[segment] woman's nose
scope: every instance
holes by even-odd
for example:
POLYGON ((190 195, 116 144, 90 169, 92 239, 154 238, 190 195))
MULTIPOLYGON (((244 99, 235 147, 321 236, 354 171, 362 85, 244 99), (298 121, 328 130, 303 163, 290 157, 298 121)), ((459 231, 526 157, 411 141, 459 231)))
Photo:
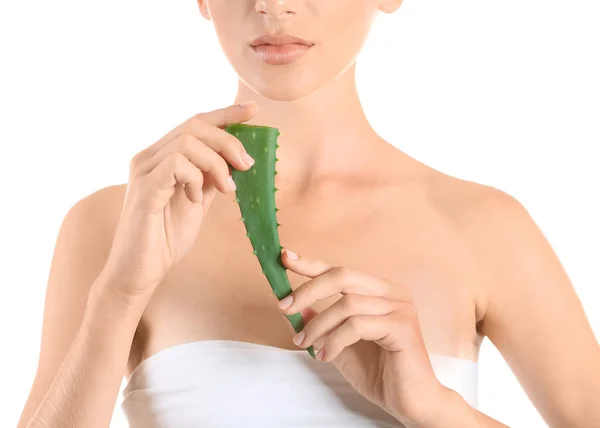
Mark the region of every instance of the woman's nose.
POLYGON ((267 17, 274 20, 279 20, 283 18, 286 18, 296 13, 294 4, 296 3, 296 0, 256 0, 255 4, 255 8, 258 13, 267 17))

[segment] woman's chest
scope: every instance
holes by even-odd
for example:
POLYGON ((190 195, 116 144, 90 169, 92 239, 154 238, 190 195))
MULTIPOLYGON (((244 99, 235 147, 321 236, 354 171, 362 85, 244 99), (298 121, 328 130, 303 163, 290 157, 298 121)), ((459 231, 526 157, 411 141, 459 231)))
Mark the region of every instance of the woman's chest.
MULTIPOLYGON (((479 342, 476 330, 476 311, 473 290, 484 277, 470 261, 468 246, 433 213, 424 207, 415 206, 410 210, 390 205, 384 209, 364 208, 360 213, 349 216, 341 205, 337 207, 282 209, 278 214, 280 240, 283 247, 297 252, 300 256, 323 261, 382 278, 397 287, 406 287, 414 298, 425 343, 429 352, 475 359, 479 342)), ((183 342, 218 339, 254 342, 297 350, 291 339, 294 331, 277 309, 277 302, 253 252, 237 210, 218 206, 219 214, 207 218, 195 247, 168 275, 158 289, 144 315, 136 341, 144 356, 183 342)), ((313 304, 313 308, 321 312, 342 296, 336 294, 313 304)), ((310 279, 288 270, 288 275, 293 290, 310 279)))

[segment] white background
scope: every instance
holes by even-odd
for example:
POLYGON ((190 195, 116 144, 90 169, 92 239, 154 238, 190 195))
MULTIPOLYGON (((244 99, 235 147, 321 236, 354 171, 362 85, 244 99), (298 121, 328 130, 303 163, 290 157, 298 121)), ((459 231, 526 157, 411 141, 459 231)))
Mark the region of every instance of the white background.
MULTIPOLYGON (((231 104, 236 90, 236 78, 220 50, 210 22, 202 20, 194 1, 105 0, 101 2, 53 0, 4 1, 0 2, 0 124, 2 205, 0 212, 0 328, 2 348, 0 354, 0 427, 15 426, 33 379, 37 362, 45 286, 55 239, 64 214, 78 199, 102 187, 126 181, 129 157, 193 114, 231 104)), ((394 16, 381 15, 359 60, 358 85, 368 115, 377 130, 397 147, 428 164, 453 175, 498 187, 515 196, 526 206, 557 251, 579 294, 598 337, 600 330, 600 225, 598 147, 600 140, 600 6, 594 1, 527 0, 487 1, 407 0, 394 16)), ((486 339, 480 357, 480 410, 512 426, 533 428, 545 426, 498 352, 486 339)), ((115 411, 114 427, 126 426, 119 410, 115 411)))

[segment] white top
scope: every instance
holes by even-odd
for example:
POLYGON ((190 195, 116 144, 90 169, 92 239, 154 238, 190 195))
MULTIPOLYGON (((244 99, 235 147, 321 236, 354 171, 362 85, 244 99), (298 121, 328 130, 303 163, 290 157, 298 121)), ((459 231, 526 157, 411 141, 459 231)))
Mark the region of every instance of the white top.
MULTIPOLYGON (((147 358, 134 370, 125 389, 122 408, 132 428, 246 428, 321 427, 325 428, 404 427, 384 410, 359 394, 337 370, 332 363, 325 363, 312 359, 306 350, 289 350, 263 345, 235 341, 212 340, 187 343, 170 347, 147 358)), ((429 354, 436 375, 442 384, 460 393, 471 406, 477 408, 477 363, 468 359, 429 354)))

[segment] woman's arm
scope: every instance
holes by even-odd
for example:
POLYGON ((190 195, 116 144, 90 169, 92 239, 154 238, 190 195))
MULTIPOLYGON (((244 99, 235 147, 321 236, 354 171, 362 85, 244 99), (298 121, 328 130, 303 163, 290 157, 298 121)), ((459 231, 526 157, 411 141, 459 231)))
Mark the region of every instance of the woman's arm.
POLYGON ((140 303, 135 305, 125 299, 123 294, 116 291, 116 285, 109 279, 99 278, 92 288, 81 326, 50 388, 27 427, 32 428, 65 427, 100 427, 105 428, 109 426, 122 379, 126 370, 129 352, 134 334, 145 305, 140 303))
POLYGON ((111 186, 93 194, 75 204, 66 215, 58 234, 47 287, 39 364, 30 394, 21 416, 18 428, 31 427, 41 427, 108 426, 125 369, 132 336, 139 318, 139 311, 124 304, 105 287, 109 279, 99 277, 111 247, 112 238, 120 215, 120 205, 114 201, 123 200, 124 188, 120 186, 111 186), (93 283, 95 290, 106 289, 107 293, 93 293, 87 298, 93 283))
POLYGON ((488 416, 474 408, 457 392, 446 387, 443 391, 444 397, 439 400, 441 405, 436 412, 432 412, 430 421, 426 421, 413 428, 508 428, 506 425, 488 416))
POLYGON ((487 299, 481 330, 499 350, 548 426, 574 428, 600 426, 600 348, 574 289, 556 254, 525 208, 515 199, 503 192, 488 188, 478 198, 477 209, 473 210, 467 222, 475 253, 480 255, 480 262, 491 273, 485 292, 487 299))

